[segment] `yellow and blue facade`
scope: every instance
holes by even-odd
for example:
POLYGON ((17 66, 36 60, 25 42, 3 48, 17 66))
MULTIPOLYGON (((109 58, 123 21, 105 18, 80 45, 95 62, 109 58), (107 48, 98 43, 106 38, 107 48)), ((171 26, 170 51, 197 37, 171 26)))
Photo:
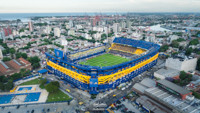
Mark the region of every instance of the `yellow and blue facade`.
MULTIPOLYGON (((114 43, 126 45, 147 50, 145 54, 141 55, 137 58, 127 62, 118 65, 106 67, 98 67, 81 65, 69 60, 65 54, 61 51, 57 50, 55 50, 55 55, 54 55, 47 53, 46 54, 47 67, 49 71, 57 76, 62 78, 71 84, 72 84, 78 88, 89 91, 92 94, 98 94, 99 92, 103 92, 107 90, 114 89, 119 85, 122 83, 132 80, 132 79, 155 65, 156 65, 158 56, 158 52, 160 48, 160 46, 156 44, 148 42, 130 39, 122 38, 114 38, 116 39, 112 42, 114 43)), ((106 51, 105 50, 101 52, 99 52, 100 55, 101 53, 106 51)), ((98 53, 96 53, 93 55, 98 55, 98 53)))

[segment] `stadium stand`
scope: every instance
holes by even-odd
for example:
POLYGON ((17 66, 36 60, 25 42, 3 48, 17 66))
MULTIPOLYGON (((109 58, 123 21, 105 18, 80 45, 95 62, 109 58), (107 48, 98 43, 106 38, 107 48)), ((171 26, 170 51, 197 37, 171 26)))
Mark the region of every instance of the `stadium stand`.
POLYGON ((85 51, 74 53, 76 54, 72 54, 68 57, 70 57, 70 59, 74 60, 72 59, 77 59, 81 57, 87 56, 91 54, 97 53, 105 50, 105 46, 100 46, 102 47, 93 48, 85 51))
POLYGON ((109 49, 116 50, 128 53, 132 53, 132 55, 135 51, 137 49, 130 46, 123 45, 117 44, 112 44, 111 48, 109 49))
POLYGON ((0 95, 0 104, 5 104, 10 103, 14 96, 15 95, 0 95))
POLYGON ((29 102, 38 101, 40 96, 40 92, 36 92, 38 93, 28 93, 26 97, 24 102, 29 102))
POLYGON ((118 55, 122 56, 129 57, 133 56, 133 54, 125 52, 114 50, 110 50, 109 53, 118 55))
POLYGON ((133 53, 139 55, 145 52, 145 50, 141 49, 135 49, 137 50, 133 53))
POLYGON ((113 45, 108 49, 113 50, 115 50, 110 52, 109 50, 110 54, 111 53, 123 55, 125 53, 132 53, 130 54, 125 54, 124 56, 132 56, 131 54, 133 54, 139 55, 145 52, 146 50, 138 48, 137 48, 130 46, 118 44, 113 43, 115 44, 111 44, 113 45), (119 51, 118 53, 116 52, 119 51))
MULTIPOLYGON (((50 74, 51 73, 52 73, 57 76, 62 78, 69 83, 80 89, 89 91, 90 94, 97 94, 102 91, 106 91, 115 88, 122 83, 132 80, 135 77, 147 70, 153 66, 157 63, 158 54, 160 47, 159 45, 149 42, 124 38, 115 38, 112 45, 108 51, 113 54, 118 54, 115 56, 122 56, 122 55, 126 56, 131 57, 131 59, 126 61, 119 64, 112 65, 106 66, 100 66, 84 65, 76 63, 78 61, 70 61, 66 60, 63 58, 58 57, 48 53, 44 53, 46 54, 47 62, 47 68, 50 74)), ((75 53, 70 53, 69 57, 77 59, 83 61, 99 55, 100 54, 97 54, 100 50, 102 55, 104 51, 105 54, 106 54, 106 47, 104 46, 103 46, 95 48, 91 48, 88 50, 83 51, 75 53)), ((108 62, 103 60, 101 61, 93 61, 95 62, 101 62, 110 63, 108 62)), ((99 59, 106 59, 107 55, 103 55, 106 57, 99 59)), ((62 52, 61 50, 58 51, 62 52)), ((118 61, 118 59, 115 60, 118 61)))

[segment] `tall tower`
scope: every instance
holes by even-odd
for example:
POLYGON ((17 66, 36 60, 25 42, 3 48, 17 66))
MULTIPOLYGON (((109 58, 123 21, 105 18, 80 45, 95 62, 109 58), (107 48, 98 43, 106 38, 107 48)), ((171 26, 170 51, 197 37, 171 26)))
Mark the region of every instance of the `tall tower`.
POLYGON ((61 39, 60 42, 61 40, 61 45, 64 46, 64 53, 67 53, 67 49, 68 41, 65 39, 61 39))
POLYGON ((4 59, 3 58, 2 50, 0 48, 0 60, 4 59))

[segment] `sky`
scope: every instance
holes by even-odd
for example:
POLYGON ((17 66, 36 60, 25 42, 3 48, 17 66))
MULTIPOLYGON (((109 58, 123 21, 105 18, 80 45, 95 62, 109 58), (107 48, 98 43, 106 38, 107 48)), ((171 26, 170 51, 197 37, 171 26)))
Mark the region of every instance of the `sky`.
POLYGON ((200 12, 200 0, 0 0, 0 13, 46 13, 61 12, 59 13, 66 12, 200 12))

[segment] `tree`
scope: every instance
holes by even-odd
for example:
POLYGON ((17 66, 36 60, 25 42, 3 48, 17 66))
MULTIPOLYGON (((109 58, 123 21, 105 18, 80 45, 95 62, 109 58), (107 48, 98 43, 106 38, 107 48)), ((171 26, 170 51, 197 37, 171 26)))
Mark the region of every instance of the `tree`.
POLYGON ((168 50, 169 46, 167 45, 163 45, 162 47, 161 45, 160 52, 166 52, 168 50))
POLYGON ((44 85, 44 83, 45 85, 47 81, 46 77, 45 79, 41 79, 40 82, 40 84, 44 85))
POLYGON ((4 62, 9 61, 12 59, 8 57, 4 57, 3 60, 4 62))
POLYGON ((185 55, 190 56, 193 51, 193 49, 192 48, 188 48, 186 51, 185 55))
POLYGON ((175 48, 178 48, 179 46, 179 45, 178 41, 174 40, 173 42, 172 40, 171 46, 175 48))
POLYGON ((5 84, 4 89, 7 91, 12 89, 14 85, 13 86, 13 82, 14 81, 10 80, 5 84))
POLYGON ((198 39, 194 39, 190 41, 189 44, 190 45, 195 45, 199 44, 199 40, 198 39))
POLYGON ((180 77, 180 81, 179 82, 181 86, 183 86, 189 84, 192 79, 192 75, 190 74, 185 73, 187 72, 181 71, 180 74, 179 79, 180 77))
POLYGON ((60 87, 59 82, 57 81, 53 81, 52 84, 58 87, 60 87))
POLYGON ((182 80, 184 80, 186 78, 187 74, 183 71, 181 71, 180 74, 179 78, 182 80))
POLYGON ((22 58, 27 59, 27 57, 28 57, 26 53, 22 53, 21 56, 22 58))
POLYGON ((10 48, 9 51, 12 55, 13 54, 15 53, 15 49, 14 48, 10 48))
POLYGON ((45 89, 50 93, 54 93, 58 91, 59 89, 59 87, 53 82, 51 82, 45 86, 45 89))
POLYGON ((185 41, 185 39, 181 38, 177 39, 178 43, 179 42, 185 41))
POLYGON ((35 56, 33 57, 29 57, 28 60, 32 65, 33 67, 33 69, 39 68, 40 66, 40 62, 39 64, 40 60, 39 57, 35 56))
POLYGON ((4 90, 4 85, 1 81, 0 84, 0 90, 4 91, 2 90, 4 90))
POLYGON ((43 88, 44 88, 44 86, 47 82, 47 81, 46 77, 45 79, 41 79, 40 82, 40 86, 38 87, 43 88))
POLYGON ((33 63, 32 68, 33 66, 33 69, 39 68, 40 67, 40 63, 33 63))
POLYGON ((24 32, 24 29, 23 28, 19 30, 19 33, 24 32))
POLYGON ((0 82, 5 83, 8 81, 8 78, 4 76, 0 76, 0 82))
POLYGON ((97 95, 93 94, 91 95, 91 99, 95 99, 97 95))
POLYGON ((197 70, 199 70, 200 72, 200 57, 197 62, 197 70))

